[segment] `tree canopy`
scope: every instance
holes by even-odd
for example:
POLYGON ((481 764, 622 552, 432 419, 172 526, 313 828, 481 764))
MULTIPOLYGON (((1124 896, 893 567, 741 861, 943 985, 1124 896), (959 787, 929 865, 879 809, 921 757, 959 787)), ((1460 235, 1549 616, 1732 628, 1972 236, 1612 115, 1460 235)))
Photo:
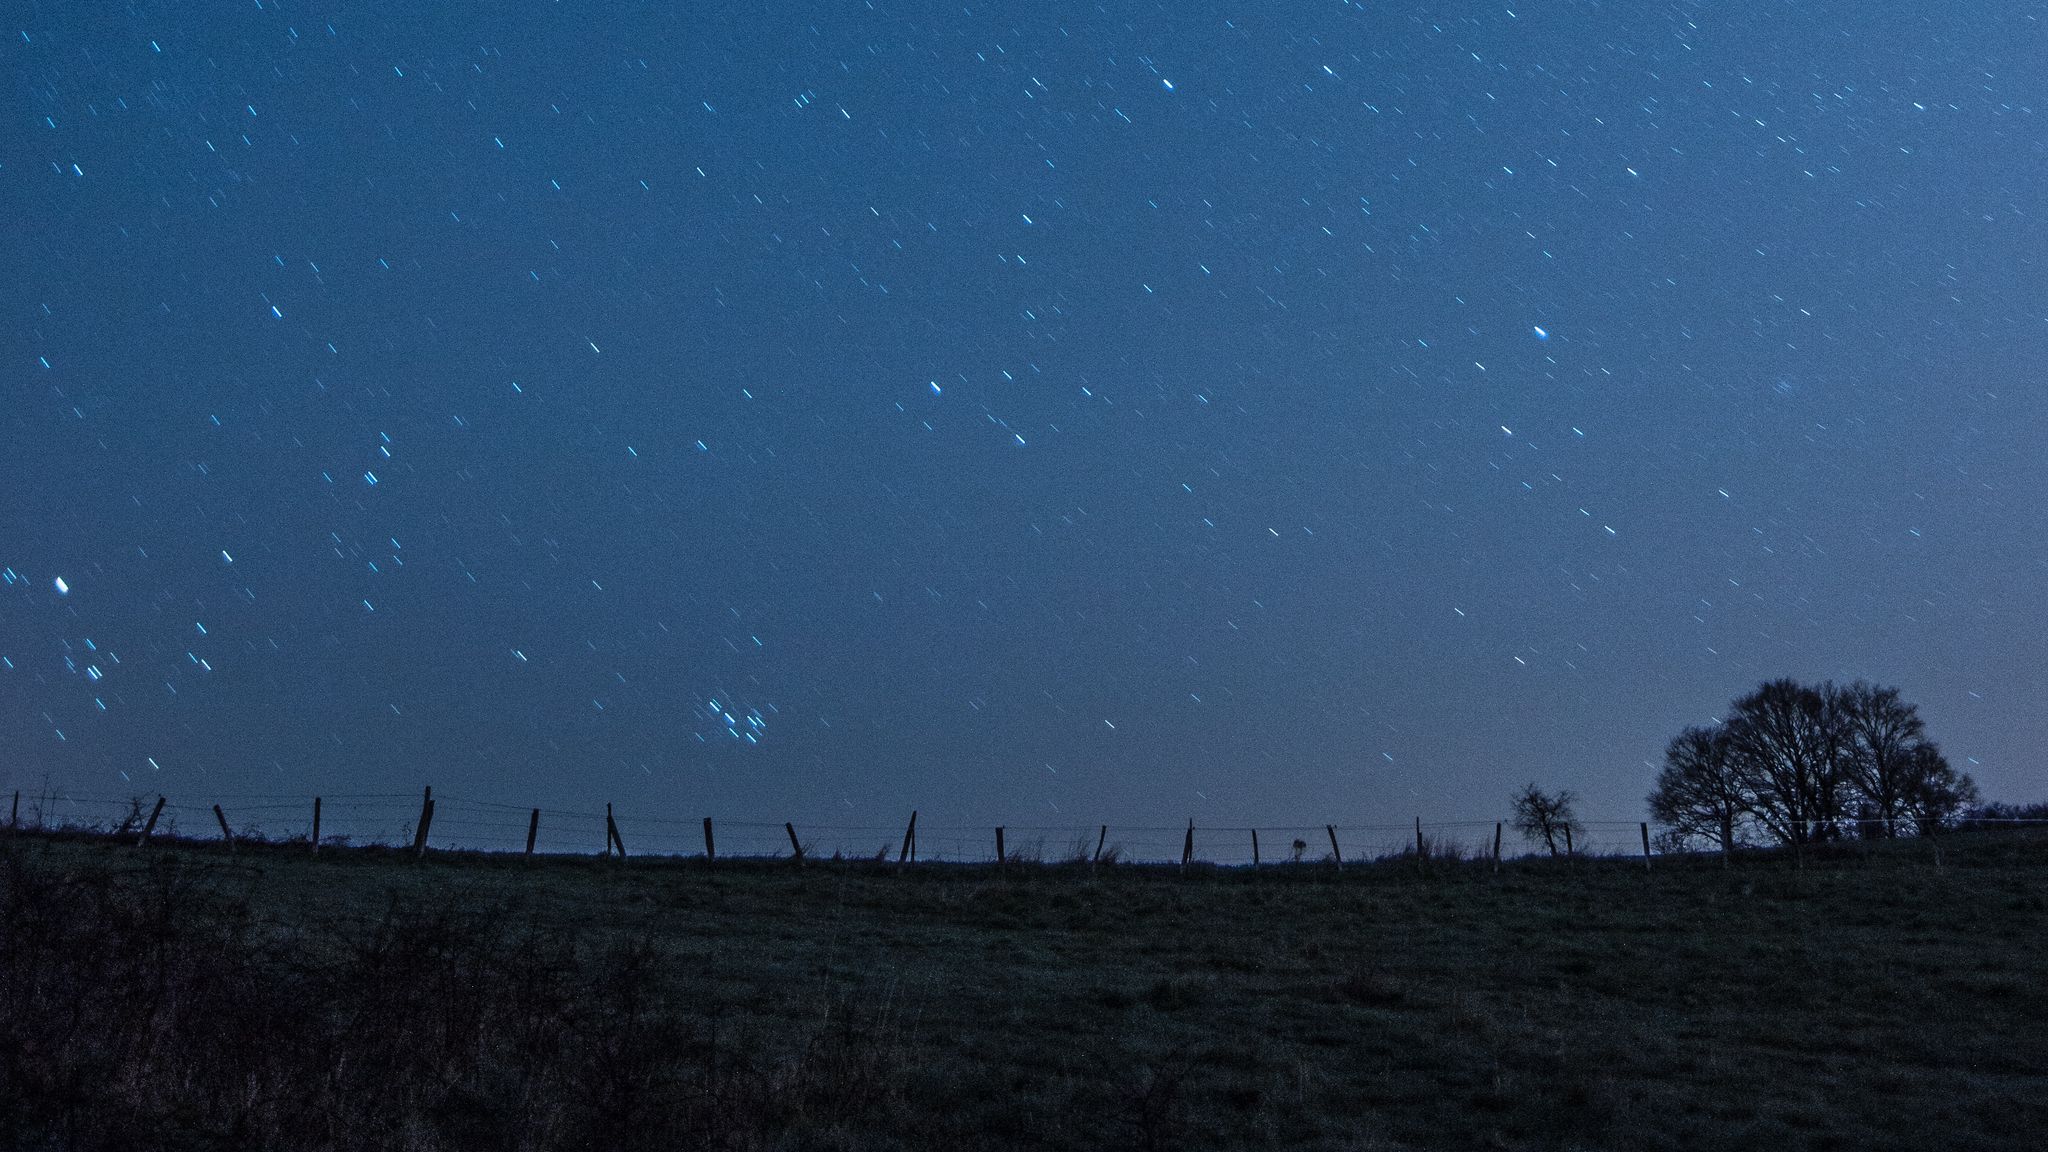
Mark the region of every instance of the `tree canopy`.
POLYGON ((1977 797, 1969 776, 1955 771, 1928 738, 1916 708, 1895 689, 1866 683, 1805 685, 1790 679, 1771 680, 1732 702, 1725 717, 1714 724, 1687 728, 1672 739, 1648 800, 1651 815, 1681 840, 1727 848, 1754 843, 1802 844, 1854 835, 1877 838, 1933 832, 1950 823, 1977 797))

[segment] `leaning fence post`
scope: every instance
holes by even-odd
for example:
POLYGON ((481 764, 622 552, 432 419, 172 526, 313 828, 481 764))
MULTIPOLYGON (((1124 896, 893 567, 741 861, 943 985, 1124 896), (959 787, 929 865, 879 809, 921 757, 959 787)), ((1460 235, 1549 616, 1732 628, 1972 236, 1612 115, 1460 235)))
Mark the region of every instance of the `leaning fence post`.
POLYGON ((213 807, 213 811, 216 816, 225 841, 231 853, 235 853, 236 847, 235 839, 220 805, 216 803, 213 807))
POLYGON ((1098 865, 1101 857, 1106 839, 1107 825, 1103 823, 1100 827, 1097 846, 1091 861, 1091 869, 1098 865))
POLYGON ((1573 836, 1571 824, 1566 823, 1563 828, 1567 845, 1567 851, 1566 855, 1568 859, 1575 855, 1575 850, 1573 846, 1573 836))
POLYGON ((137 849, 145 846, 149 840, 155 825, 166 803, 165 797, 160 794, 158 799, 140 834, 136 843, 137 849))
POLYGON ((1651 865, 1651 852, 1646 822, 1640 822, 1640 827, 1644 857, 1645 870, 1649 872, 1651 865))
POLYGON ((1003 826, 995 826, 996 861, 999 868, 1005 866, 1007 861, 1005 850, 1004 836, 1005 830, 1003 826))
POLYGON ((1180 867, 1184 873, 1190 863, 1192 858, 1194 838, 1194 820, 1190 818, 1184 844, 1184 849, 1180 867))
POLYGON ((715 847, 713 819, 708 816, 703 818, 703 826, 707 863, 715 861, 715 847))
POLYGON ((1254 869, 1258 868, 1261 864, 1260 851, 1257 828, 1251 829, 1252 854, 1253 856, 1252 865, 1254 869))
POLYGON ((1337 837, 1334 830, 1334 825, 1325 825, 1332 848, 1334 863, 1340 871, 1343 863, 1337 837))
POLYGON ((322 798, 317 795, 314 799, 312 826, 309 841, 310 850, 312 854, 317 854, 321 836, 322 798))
POLYGON ((917 811, 913 809, 903 840, 899 855, 899 865, 914 860, 915 838, 917 811))
POLYGON ((1502 822, 1497 821, 1495 835, 1493 839, 1493 869, 1497 874, 1501 861, 1502 822))
POLYGON ((525 845, 525 854, 530 856, 534 853, 541 810, 537 807, 532 810, 525 845))
POLYGON ((792 848, 795 862, 800 866, 804 860, 804 853, 793 827, 793 822, 786 822, 785 826, 792 848))
POLYGON ((414 841, 413 848, 416 855, 423 855, 425 850, 434 807, 431 792, 431 786, 426 786, 423 796, 423 803, 414 841))
POLYGON ((621 861, 626 859, 626 851, 623 845, 623 841, 613 817, 612 805, 608 802, 606 815, 607 827, 609 841, 608 848, 615 847, 621 861))

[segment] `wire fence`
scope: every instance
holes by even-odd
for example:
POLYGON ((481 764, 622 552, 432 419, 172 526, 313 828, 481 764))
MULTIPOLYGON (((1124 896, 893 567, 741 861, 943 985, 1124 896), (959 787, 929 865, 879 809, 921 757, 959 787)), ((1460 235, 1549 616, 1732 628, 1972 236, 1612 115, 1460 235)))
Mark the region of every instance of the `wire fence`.
MULTIPOLYGON (((631 855, 755 858, 870 859, 965 863, 1070 863, 1337 864, 1395 858, 1484 859, 1499 855, 1645 856, 1667 847, 1666 829, 1642 821, 1578 820, 1551 840, 1524 837, 1508 819, 1302 825, 931 825, 907 813, 903 824, 806 824, 741 819, 669 817, 593 808, 532 807, 428 791, 423 794, 359 793, 315 797, 274 794, 227 794, 198 801, 105 797, 58 791, 13 794, 8 827, 79 830, 196 841, 236 840, 311 843, 317 819, 320 846, 384 846, 559 855, 602 854, 617 848, 631 855)), ((2048 820, 1969 818, 1969 826, 2048 825, 2048 820)), ((1874 822, 1837 821, 1860 835, 1874 822)))

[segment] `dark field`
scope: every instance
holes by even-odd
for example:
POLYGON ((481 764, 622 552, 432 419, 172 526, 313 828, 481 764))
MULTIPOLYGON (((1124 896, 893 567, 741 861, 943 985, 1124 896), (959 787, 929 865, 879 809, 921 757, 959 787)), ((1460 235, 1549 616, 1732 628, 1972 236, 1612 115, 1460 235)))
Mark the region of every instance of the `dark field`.
POLYGON ((1970 832, 1924 841, 1720 865, 1713 859, 1510 861, 1497 875, 1484 863, 1177 871, 1134 868, 912 866, 515 858, 253 846, 127 848, 104 841, 23 835, 0 847, 0 1132, 9 1148, 377 1148, 2040 1148, 2048 1127, 2048 836, 1970 832))

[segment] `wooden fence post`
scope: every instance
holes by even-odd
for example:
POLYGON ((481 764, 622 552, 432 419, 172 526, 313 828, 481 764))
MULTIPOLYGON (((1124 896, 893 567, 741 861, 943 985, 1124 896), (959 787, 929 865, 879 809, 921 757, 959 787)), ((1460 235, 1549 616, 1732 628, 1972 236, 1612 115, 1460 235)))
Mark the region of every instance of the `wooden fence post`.
POLYGON ((1341 870, 1343 861, 1334 829, 1334 825, 1326 825, 1326 829, 1332 847, 1333 857, 1336 867, 1341 870))
POLYGON ((212 810, 216 816, 225 841, 231 853, 235 853, 236 847, 235 837, 230 829, 220 805, 215 803, 212 810))
POLYGON ((621 861, 625 860, 626 854, 621 837, 613 816, 612 805, 608 802, 606 816, 608 839, 608 849, 615 848, 621 861))
POLYGON ((530 856, 534 853, 541 810, 537 807, 532 810, 525 845, 525 855, 530 856))
POLYGON ((1641 822, 1640 826, 1644 856, 1644 860, 1646 872, 1650 870, 1651 864, 1651 854, 1646 822, 1641 822))
POLYGON ((423 796, 423 802, 420 817, 417 825, 413 848, 416 855, 423 855, 426 847, 434 806, 431 794, 431 786, 426 786, 423 796))
POLYGON ((166 803, 165 797, 160 794, 158 799, 140 834, 136 843, 137 849, 145 846, 149 840, 160 815, 166 803))
POLYGON ((1101 857, 1106 839, 1107 825, 1103 824, 1100 828, 1097 845, 1091 861, 1091 869, 1098 865, 1101 857))
POLYGON ((317 855, 321 836, 322 810, 322 798, 318 796, 314 798, 312 826, 309 843, 311 853, 317 855))
POLYGON ((1251 831, 1251 835, 1253 858, 1252 865, 1255 870, 1261 865, 1260 849, 1257 830, 1254 827, 1251 831))
POLYGON ((1502 823, 1497 821, 1495 835, 1493 839, 1493 869, 1497 874, 1501 861, 1502 823))
POLYGON ((785 822, 785 828, 793 850, 794 860, 798 865, 802 865, 804 861, 804 853, 793 827, 793 822, 785 822))
POLYGON ((1183 856, 1181 862, 1181 869, 1184 873, 1192 860, 1194 837, 1194 820, 1190 818, 1184 844, 1183 856))
POLYGON ((708 816, 703 818, 703 826, 707 863, 715 862, 715 844, 713 819, 708 816))
POLYGON ((917 816, 917 811, 913 809, 903 840, 901 849, 899 853, 899 865, 909 862, 914 861, 915 835, 917 816))
POLYGON ((1564 826, 1564 832, 1567 844, 1567 851, 1566 855, 1568 859, 1575 855, 1575 850, 1573 844, 1572 826, 1567 822, 1564 826))
POLYGON ((1006 866, 1007 860, 1005 849, 1004 836, 1005 830, 1003 826, 995 826, 996 861, 999 868, 1006 866))
POLYGON ((1426 862, 1427 853, 1419 814, 1415 819, 1416 845, 1416 851, 1419 869, 1423 868, 1426 862))

